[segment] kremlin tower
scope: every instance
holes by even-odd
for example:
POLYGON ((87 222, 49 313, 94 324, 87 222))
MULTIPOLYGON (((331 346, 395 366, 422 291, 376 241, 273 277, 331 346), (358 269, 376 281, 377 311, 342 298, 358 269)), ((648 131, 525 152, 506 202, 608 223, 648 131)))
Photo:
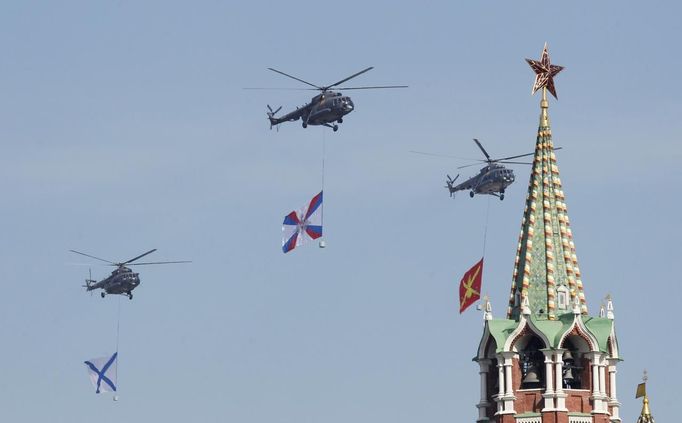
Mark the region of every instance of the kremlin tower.
POLYGON ((509 304, 505 318, 493 318, 491 304, 485 299, 484 330, 474 361, 478 362, 480 377, 480 397, 477 422, 516 423, 620 423, 616 384, 616 367, 621 360, 615 331, 613 306, 610 296, 596 317, 589 315, 563 190, 553 146, 548 109, 547 91, 557 98, 552 78, 564 68, 551 64, 546 44, 540 61, 527 60, 537 75, 532 93, 542 90, 541 111, 534 157, 515 261, 509 304))

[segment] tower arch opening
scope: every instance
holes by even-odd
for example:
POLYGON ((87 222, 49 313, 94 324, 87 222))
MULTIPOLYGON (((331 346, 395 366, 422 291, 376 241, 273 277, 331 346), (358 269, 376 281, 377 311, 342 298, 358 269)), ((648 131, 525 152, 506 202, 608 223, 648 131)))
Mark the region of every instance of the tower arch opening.
POLYGON ((589 389, 590 371, 590 361, 586 356, 591 350, 588 342, 580 335, 573 334, 566 337, 560 347, 564 350, 562 357, 562 387, 565 389, 589 389))
POLYGON ((544 365, 545 357, 542 351, 546 347, 540 337, 534 334, 529 334, 520 338, 515 344, 514 349, 519 355, 518 364, 520 371, 520 389, 538 389, 546 386, 545 366, 544 365))

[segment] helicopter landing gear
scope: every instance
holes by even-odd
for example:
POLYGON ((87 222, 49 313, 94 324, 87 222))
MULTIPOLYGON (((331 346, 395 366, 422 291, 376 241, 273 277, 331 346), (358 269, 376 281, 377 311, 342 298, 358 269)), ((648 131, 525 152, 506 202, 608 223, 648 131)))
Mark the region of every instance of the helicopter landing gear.
POLYGON ((336 121, 340 124, 343 123, 343 119, 341 118, 340 118, 336 121))
POLYGON ((105 292, 101 292, 101 298, 105 298, 105 294, 106 296, 105 292))
POLYGON ((331 123, 322 123, 321 125, 331 128, 334 132, 338 131, 338 125, 334 124, 334 125, 329 124, 331 123))
POLYGON ((303 128, 307 128, 308 125, 307 122, 303 122, 302 125, 303 128))
POLYGON ((128 292, 127 295, 129 298, 129 300, 132 300, 133 298, 133 294, 130 292, 128 292))
POLYGON ((473 198, 475 194, 474 191, 470 191, 470 197, 473 198))
POLYGON ((504 193, 501 193, 499 197, 501 201, 504 200, 504 193))

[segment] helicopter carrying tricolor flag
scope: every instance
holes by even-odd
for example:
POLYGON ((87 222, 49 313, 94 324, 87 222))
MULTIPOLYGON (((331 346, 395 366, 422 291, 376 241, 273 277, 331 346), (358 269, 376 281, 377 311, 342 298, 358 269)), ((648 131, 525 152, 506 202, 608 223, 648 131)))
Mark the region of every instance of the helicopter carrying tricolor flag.
POLYGON ((96 393, 105 392, 117 392, 117 351, 110 357, 101 357, 92 359, 84 362, 87 368, 90 379, 93 385, 96 389, 96 393))
POLYGON ((283 233, 282 246, 283 253, 286 253, 303 244, 307 241, 318 239, 322 236, 322 211, 323 191, 312 198, 308 205, 303 207, 300 212, 292 211, 284 218, 282 229, 283 233))

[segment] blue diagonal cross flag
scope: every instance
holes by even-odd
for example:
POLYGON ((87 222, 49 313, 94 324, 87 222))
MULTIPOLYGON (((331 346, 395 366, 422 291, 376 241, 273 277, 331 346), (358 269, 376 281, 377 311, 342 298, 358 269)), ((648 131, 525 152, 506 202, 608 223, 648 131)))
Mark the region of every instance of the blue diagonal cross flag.
POLYGON ((117 351, 110 357, 101 357, 89 360, 84 362, 87 367, 89 376, 92 383, 96 389, 96 393, 105 392, 116 392, 117 361, 117 351))

